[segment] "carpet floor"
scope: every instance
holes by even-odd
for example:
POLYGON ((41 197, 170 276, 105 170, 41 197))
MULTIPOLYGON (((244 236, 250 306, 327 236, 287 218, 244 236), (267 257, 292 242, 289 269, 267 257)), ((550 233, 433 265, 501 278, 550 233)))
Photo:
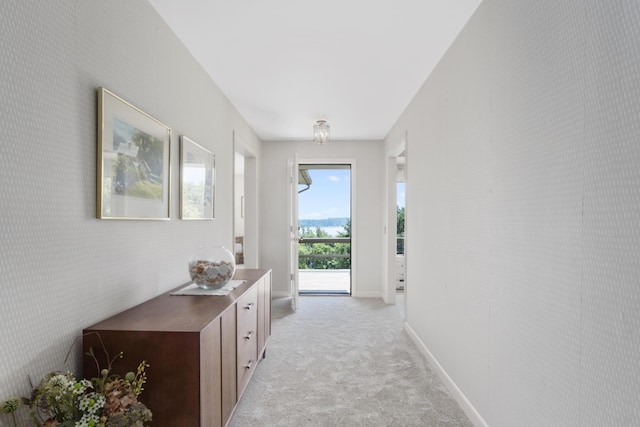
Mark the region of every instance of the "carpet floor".
POLYGON ((272 307, 272 335, 267 348, 266 357, 259 363, 228 427, 293 426, 300 427, 451 426, 472 427, 471 423, 404 331, 401 307, 384 304, 381 299, 372 299, 330 296, 301 296, 297 312, 291 311, 289 298, 274 299, 272 307))

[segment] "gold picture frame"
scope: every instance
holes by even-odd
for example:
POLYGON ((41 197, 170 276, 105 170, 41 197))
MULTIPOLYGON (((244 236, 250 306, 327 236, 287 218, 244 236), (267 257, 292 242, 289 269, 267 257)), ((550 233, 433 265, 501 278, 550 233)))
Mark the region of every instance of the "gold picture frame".
POLYGON ((180 218, 184 220, 211 220, 215 218, 215 157, 213 153, 183 135, 180 139, 180 218))
POLYGON ((103 87, 98 89, 98 137, 97 160, 97 219, 108 219, 170 220, 170 155, 171 129, 164 124, 103 87))

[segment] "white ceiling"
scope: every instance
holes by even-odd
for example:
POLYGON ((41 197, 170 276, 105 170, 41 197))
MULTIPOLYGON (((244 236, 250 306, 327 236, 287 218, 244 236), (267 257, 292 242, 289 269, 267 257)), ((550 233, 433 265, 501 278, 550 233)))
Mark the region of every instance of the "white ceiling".
POLYGON ((310 140, 315 119, 327 119, 331 126, 331 140, 383 139, 482 0, 325 0, 321 2, 300 0, 150 0, 150 2, 225 94, 262 140, 310 140))

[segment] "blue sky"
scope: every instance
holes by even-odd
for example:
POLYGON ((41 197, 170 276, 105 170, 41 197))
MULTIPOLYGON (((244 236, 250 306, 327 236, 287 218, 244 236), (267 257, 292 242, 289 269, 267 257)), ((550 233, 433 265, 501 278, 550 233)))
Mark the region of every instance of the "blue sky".
POLYGON ((351 171, 347 169, 340 169, 330 170, 316 169, 318 170, 308 170, 312 180, 312 184, 310 189, 299 194, 299 219, 317 219, 350 217, 350 175, 351 171))
MULTIPOLYGON (((299 219, 318 219, 350 217, 350 175, 351 171, 347 169, 338 169, 332 170, 319 169, 315 170, 308 170, 313 182, 310 189, 299 194, 299 219)), ((404 188, 404 183, 398 185, 398 205, 404 206, 405 193, 404 188)))

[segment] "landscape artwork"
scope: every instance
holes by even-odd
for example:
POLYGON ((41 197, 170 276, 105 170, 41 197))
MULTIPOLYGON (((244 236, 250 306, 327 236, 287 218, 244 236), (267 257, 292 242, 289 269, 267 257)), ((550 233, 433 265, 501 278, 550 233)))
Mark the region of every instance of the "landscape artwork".
POLYGON ((131 197, 162 200, 163 187, 163 141, 144 132, 119 119, 114 117, 113 134, 113 144, 117 157, 112 166, 112 180, 113 184, 111 188, 114 194, 131 197))
POLYGON ((105 89, 101 88, 99 92, 98 174, 98 196, 97 217, 101 219, 169 219, 170 214, 169 203, 169 149, 171 130, 160 122, 105 89))

